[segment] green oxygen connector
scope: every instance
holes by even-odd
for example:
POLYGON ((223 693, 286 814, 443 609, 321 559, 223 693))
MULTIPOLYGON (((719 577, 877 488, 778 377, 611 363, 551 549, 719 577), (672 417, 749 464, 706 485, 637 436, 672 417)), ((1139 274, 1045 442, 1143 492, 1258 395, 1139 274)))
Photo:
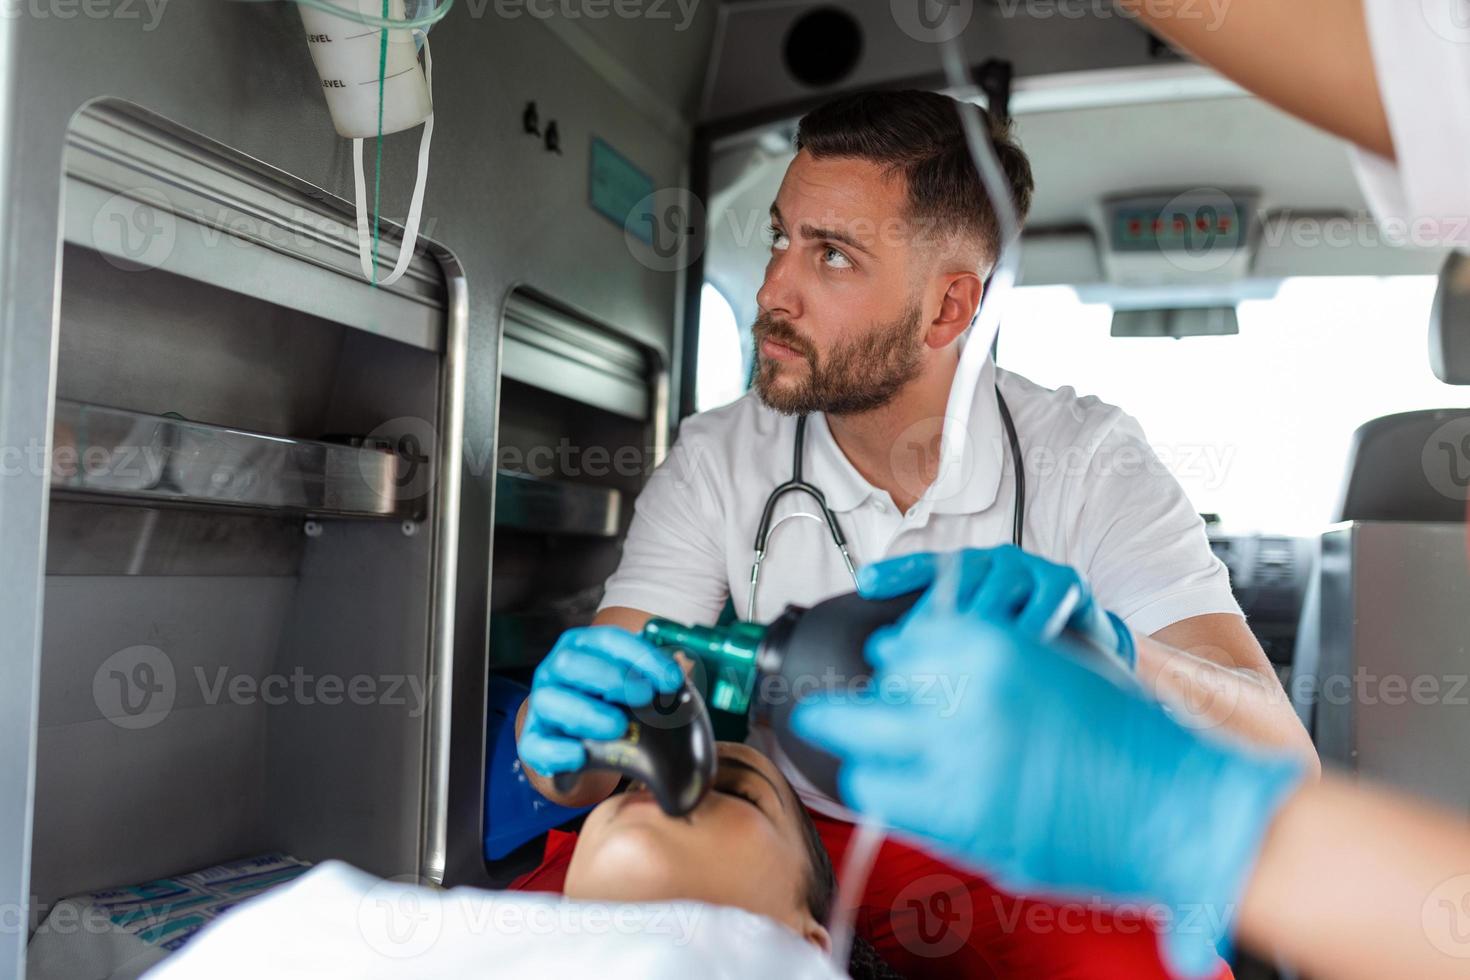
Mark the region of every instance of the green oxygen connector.
POLYGON ((653 618, 645 624, 641 635, 655 646, 682 651, 699 661, 711 678, 709 703, 711 707, 743 715, 749 710, 758 673, 757 657, 769 627, 757 623, 737 622, 724 627, 689 626, 664 619, 653 618))

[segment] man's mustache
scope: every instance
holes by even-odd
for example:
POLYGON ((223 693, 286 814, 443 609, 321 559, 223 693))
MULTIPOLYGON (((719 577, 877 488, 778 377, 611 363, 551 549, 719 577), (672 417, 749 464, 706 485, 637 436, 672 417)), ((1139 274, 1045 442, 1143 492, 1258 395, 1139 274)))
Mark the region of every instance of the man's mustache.
POLYGON ((752 328, 753 336, 758 347, 766 339, 790 348, 810 360, 815 353, 810 344, 787 323, 763 314, 757 318, 752 328))

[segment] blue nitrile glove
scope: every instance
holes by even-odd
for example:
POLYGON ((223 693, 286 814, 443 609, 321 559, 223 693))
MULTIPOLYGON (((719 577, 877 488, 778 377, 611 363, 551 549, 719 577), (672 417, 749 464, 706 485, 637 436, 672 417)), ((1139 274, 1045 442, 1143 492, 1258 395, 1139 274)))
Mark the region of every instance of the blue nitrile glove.
POLYGON ((1269 823, 1303 777, 1303 765, 1291 759, 1256 754, 1186 730, 1135 686, 1112 683, 1058 645, 1044 645, 1024 636, 1016 626, 999 626, 953 611, 959 576, 958 569, 940 572, 929 609, 870 640, 866 654, 876 670, 870 696, 833 692, 796 708, 792 730, 843 759, 839 786, 845 803, 984 873, 1010 891, 1116 903, 1154 902, 1170 913, 1159 929, 1165 962, 1182 976, 1199 977, 1213 970, 1269 823))
POLYGON ((518 742, 518 754, 524 763, 544 776, 580 770, 586 764, 586 753, 580 739, 606 740, 620 737, 627 730, 627 716, 617 705, 640 707, 650 704, 657 693, 673 693, 683 682, 683 671, 671 656, 634 634, 617 627, 601 626, 567 630, 535 671, 527 715, 518 742))
MULTIPOLYGON (((1115 654, 1131 672, 1136 666, 1136 646, 1131 632, 1117 616, 1099 606, 1079 573, 1071 567, 1056 564, 1009 544, 989 549, 970 549, 954 552, 960 564, 960 584, 956 600, 961 610, 1002 626, 1014 626, 1022 636, 1045 641, 1056 639, 1064 630, 1077 633, 1099 649, 1115 654)), ((928 587, 935 580, 937 554, 919 553, 869 564, 858 573, 860 594, 873 599, 888 598, 928 587)))

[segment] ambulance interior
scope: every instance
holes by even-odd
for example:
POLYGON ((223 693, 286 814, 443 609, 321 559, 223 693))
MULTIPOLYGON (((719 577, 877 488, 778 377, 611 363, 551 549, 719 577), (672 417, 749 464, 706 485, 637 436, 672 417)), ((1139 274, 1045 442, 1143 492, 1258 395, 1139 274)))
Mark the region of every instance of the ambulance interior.
MULTIPOLYGON (((9 21, 8 129, 0 169, 8 199, 0 422, 10 445, 49 444, 74 456, 6 475, 0 503, 8 642, 0 694, 0 902, 29 908, 28 929, 0 934, 0 976, 25 969, 27 940, 59 900, 271 852, 451 885, 503 886, 535 865, 547 830, 578 819, 540 800, 518 771, 510 725, 532 671, 562 630, 590 621, 642 484, 687 415, 737 398, 747 385, 755 296, 769 251, 763 230, 802 113, 833 94, 870 86, 945 88, 937 44, 906 32, 887 3, 710 1, 639 17, 499 16, 495 5, 460 3, 433 31, 436 133, 418 251, 394 286, 370 286, 358 265, 350 144, 333 133, 294 4, 222 2, 171 6, 150 30, 120 19, 25 17, 9 21), (657 191, 700 201, 703 216, 676 254, 612 216, 657 191), (153 450, 135 466, 90 472, 86 452, 141 444, 153 450)), ((1007 298, 996 354, 1000 367, 1116 403, 1134 415, 1200 510, 1248 618, 1309 725, 1324 760, 1470 812, 1464 710, 1466 578, 1465 504, 1470 478, 1470 312, 1463 267, 1369 216, 1347 147, 1245 94, 1102 5, 1018 5, 986 0, 961 37, 984 104, 1007 110, 1036 173, 1036 199, 1022 239, 1020 286, 1007 298)), ((415 138, 385 139, 380 273, 393 266, 415 164, 415 138)))

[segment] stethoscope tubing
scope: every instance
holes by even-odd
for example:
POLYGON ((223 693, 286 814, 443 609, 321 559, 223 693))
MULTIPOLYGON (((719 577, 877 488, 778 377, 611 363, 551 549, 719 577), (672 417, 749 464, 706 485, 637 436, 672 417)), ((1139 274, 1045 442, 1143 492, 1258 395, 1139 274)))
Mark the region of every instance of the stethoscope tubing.
MULTIPOLYGON (((756 596, 761 570, 767 554, 775 507, 782 498, 792 493, 804 493, 817 503, 820 514, 856 588, 858 582, 856 569, 844 534, 821 489, 804 479, 804 451, 808 416, 802 415, 797 421, 793 453, 792 478, 776 487, 767 497, 756 533, 746 614, 746 621, 754 621, 756 596)), ((1009 408, 997 385, 995 394, 1011 452, 1015 487, 1012 542, 1019 548, 1023 545, 1025 502, 1025 474, 1017 431, 1009 408)))

